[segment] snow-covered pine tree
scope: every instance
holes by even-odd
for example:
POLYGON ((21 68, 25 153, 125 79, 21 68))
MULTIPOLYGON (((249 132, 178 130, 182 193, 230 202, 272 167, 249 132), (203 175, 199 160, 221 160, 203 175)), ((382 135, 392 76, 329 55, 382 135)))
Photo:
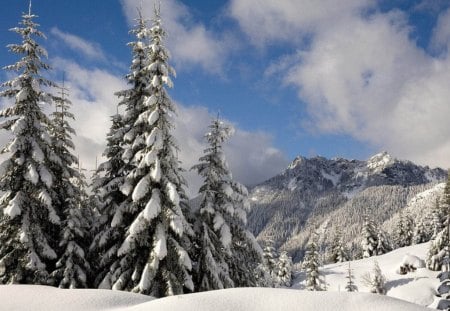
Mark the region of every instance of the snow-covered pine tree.
POLYGON ((51 89, 57 85, 41 76, 41 71, 51 69, 42 59, 47 56, 47 52, 35 41, 36 37, 46 37, 37 29, 38 25, 32 20, 37 16, 31 13, 31 2, 29 11, 23 14, 20 26, 10 29, 22 37, 22 43, 8 45, 10 51, 21 56, 20 61, 4 68, 18 75, 1 85, 4 90, 0 92, 0 96, 12 99, 13 105, 1 111, 0 115, 4 120, 0 127, 9 132, 13 139, 0 151, 7 157, 0 166, 0 190, 3 194, 0 200, 0 207, 3 211, 3 215, 0 219, 0 283, 24 283, 43 284, 47 283, 48 273, 52 271, 57 259, 58 239, 62 217, 54 204, 57 197, 53 189, 55 177, 51 167, 62 161, 54 154, 47 127, 51 122, 41 109, 41 103, 50 104, 57 98, 40 87, 51 89))
POLYGON ((303 263, 303 268, 306 272, 306 289, 313 291, 319 291, 323 290, 323 282, 320 278, 319 270, 320 264, 320 256, 316 240, 316 233, 313 233, 310 238, 306 248, 306 251, 303 263))
POLYGON ((439 232, 433 239, 431 242, 426 261, 427 268, 434 271, 442 270, 445 259, 448 263, 450 260, 450 249, 449 251, 450 243, 449 233, 450 225, 450 211, 449 213, 450 205, 450 173, 444 190, 444 194, 441 203, 436 199, 436 204, 434 212, 434 217, 439 216, 440 218, 435 220, 434 226, 436 231, 441 226, 442 228, 439 232))
POLYGON ((391 245, 386 237, 386 233, 383 230, 379 229, 378 228, 377 239, 377 247, 376 245, 375 255, 381 255, 389 252, 393 250, 392 249, 391 245))
POLYGON ((362 240, 363 258, 367 258, 376 255, 376 249, 378 244, 377 235, 377 230, 375 225, 372 219, 367 215, 365 215, 364 218, 364 222, 362 230, 362 240))
POLYGON ((161 25, 160 12, 156 8, 152 26, 149 30, 142 16, 138 20, 139 24, 135 30, 137 41, 132 43, 133 51, 133 63, 127 79, 132 88, 117 93, 126 109, 124 117, 125 131, 123 144, 124 152, 121 158, 131 167, 119 189, 127 198, 116 213, 123 215, 115 219, 127 227, 125 235, 121 237, 123 242, 117 252, 118 258, 110 267, 111 274, 106 276, 112 281, 114 290, 129 290, 158 297, 180 294, 194 289, 190 271, 193 265, 187 252, 193 232, 185 217, 189 210, 186 203, 187 199, 183 189, 185 182, 181 175, 175 142, 171 132, 173 126, 170 119, 175 108, 166 91, 166 87, 172 87, 171 75, 176 73, 168 64, 169 54, 163 43, 165 32, 161 25))
POLYGON ((418 244, 426 242, 430 240, 430 236, 428 235, 426 230, 425 227, 423 219, 420 219, 417 223, 414 229, 413 242, 413 244, 418 244))
POLYGON ((269 276, 271 280, 272 281, 268 283, 275 283, 277 282, 278 270, 277 271, 278 265, 278 253, 275 248, 272 240, 268 241, 267 240, 267 245, 264 247, 263 252, 263 267, 269 276))
POLYGON ((329 260, 334 263, 340 262, 344 262, 349 260, 349 253, 343 242, 342 235, 340 231, 336 229, 333 239, 331 247, 331 251, 329 260))
POLYGON ((381 270, 377 261, 374 261, 374 267, 373 272, 372 274, 368 273, 363 276, 363 281, 369 288, 371 293, 386 295, 387 290, 386 289, 386 279, 381 270))
POLYGON ((122 158, 123 152, 121 145, 125 131, 124 126, 123 117, 117 110, 117 114, 111 117, 112 123, 109 133, 107 135, 107 145, 103 154, 106 158, 105 162, 101 163, 94 174, 92 181, 92 196, 91 201, 94 202, 99 214, 96 218, 96 222, 93 227, 94 236, 89 249, 89 258, 93 274, 93 286, 108 289, 112 288, 113 277, 109 271, 116 269, 112 266, 115 261, 118 266, 117 257, 117 252, 122 242, 121 237, 126 233, 125 222, 122 222, 123 216, 126 206, 124 203, 126 196, 119 190, 119 185, 123 184, 125 172, 127 166, 122 158))
POLYGON ((196 216, 197 222, 195 226, 197 233, 196 243, 198 247, 196 254, 192 254, 196 261, 196 267, 194 271, 195 287, 197 291, 206 291, 233 287, 234 283, 230 276, 227 260, 231 255, 231 246, 232 240, 230 227, 234 220, 234 207, 232 199, 226 191, 230 187, 231 177, 224 155, 222 145, 230 136, 232 128, 223 124, 224 123, 217 119, 212 121, 208 132, 205 136, 209 146, 204 150, 204 155, 199 159, 200 163, 192 167, 204 178, 204 183, 200 188, 201 204, 196 216))
POLYGON ((354 282, 354 278, 352 272, 350 261, 348 262, 347 277, 346 275, 347 280, 347 283, 345 287, 345 290, 348 292, 354 292, 358 291, 358 289, 354 282))
POLYGON ((82 181, 83 176, 73 167, 79 160, 71 153, 74 149, 74 145, 72 141, 72 136, 75 132, 69 123, 70 119, 74 120, 73 114, 69 112, 71 103, 67 96, 68 94, 63 81, 63 85, 60 89, 60 96, 55 102, 55 110, 51 115, 50 135, 52 140, 54 154, 62 161, 53 165, 53 169, 55 176, 53 188, 59 198, 54 205, 57 204, 57 210, 61 211, 63 215, 62 224, 59 241, 58 261, 56 264, 56 269, 51 273, 52 283, 63 288, 84 288, 88 286, 87 279, 90 270, 90 266, 86 258, 86 251, 88 246, 90 225, 90 221, 89 206, 87 206, 87 196, 85 186, 82 181))
POLYGON ((277 264, 277 286, 283 286, 290 287, 292 284, 292 266, 293 266, 291 257, 289 256, 288 255, 286 251, 282 251, 280 255, 277 264))
POLYGON ((442 229, 444 229, 445 214, 440 202, 441 198, 436 198, 435 204, 433 208, 432 215, 433 230, 433 234, 432 239, 435 239, 436 237, 442 229))
POLYGON ((412 244, 412 241, 414 233, 414 223, 412 219, 409 215, 405 215, 402 211, 400 211, 399 218, 395 228, 394 243, 397 248, 408 246, 412 244))
POLYGON ((247 212, 249 208, 249 203, 247 199, 248 193, 246 187, 234 181, 230 181, 230 184, 223 189, 227 194, 234 209, 233 221, 230 225, 231 240, 231 257, 228 258, 228 264, 230 271, 230 275, 236 287, 246 287, 261 286, 267 282, 261 278, 261 274, 259 270, 262 262, 262 255, 263 251, 253 235, 247 228, 247 212))

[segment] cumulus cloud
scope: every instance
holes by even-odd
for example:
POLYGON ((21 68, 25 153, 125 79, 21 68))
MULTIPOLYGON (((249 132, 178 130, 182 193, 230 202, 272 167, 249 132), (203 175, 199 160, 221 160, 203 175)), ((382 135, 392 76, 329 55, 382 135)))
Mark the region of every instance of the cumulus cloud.
MULTIPOLYGON (((231 11, 247 33, 258 45, 275 38, 277 33, 283 33, 290 28, 296 30, 288 33, 297 37, 291 40, 288 36, 281 35, 281 39, 299 50, 295 53, 283 56, 269 67, 266 75, 273 77, 282 75, 282 83, 297 87, 300 103, 306 104, 309 114, 308 127, 321 133, 333 133, 346 134, 375 147, 388 150, 397 156, 430 165, 450 167, 450 124, 446 120, 450 112, 448 82, 450 78, 450 61, 446 52, 437 59, 421 48, 411 39, 407 13, 395 10, 384 13, 375 9, 371 1, 339 1, 339 8, 342 12, 333 11, 333 5, 329 0, 314 1, 304 0, 298 1, 284 0, 277 4, 281 9, 266 1, 256 10, 250 10, 254 0, 232 0, 231 11), (302 43, 304 36, 309 36, 310 42, 306 48, 302 43)), ((436 45, 447 45, 449 40, 448 26, 450 17, 448 11, 440 16, 433 40, 436 45)))
POLYGON ((91 59, 96 60, 104 61, 106 58, 100 46, 96 43, 90 42, 79 37, 75 35, 68 33, 62 31, 56 27, 53 27, 50 32, 52 35, 61 40, 70 48, 75 51, 81 53, 91 59))
MULTIPOLYGON (((278 174, 288 165, 288 161, 285 155, 273 145, 273 138, 268 134, 264 132, 256 132, 246 131, 229 121, 225 120, 223 121, 233 126, 235 130, 234 134, 224 147, 225 154, 234 178, 244 184, 251 186, 263 181, 278 174)), ((178 104, 178 115, 175 121, 176 127, 174 133, 180 147, 180 158, 185 168, 189 168, 196 164, 206 146, 204 135, 207 130, 210 123, 214 116, 209 113, 206 107, 198 106, 188 107, 178 104)), ((190 187, 189 191, 191 196, 195 194, 201 184, 201 179, 197 176, 196 172, 188 171, 186 175, 189 181, 190 187)))
POLYGON ((293 43, 300 43, 304 36, 328 27, 340 20, 346 19, 353 15, 358 15, 362 13, 373 6, 374 0, 343 0, 339 1, 331 0, 281 0, 277 1, 267 0, 231 0, 229 4, 229 13, 233 18, 237 20, 243 31, 252 39, 254 43, 259 45, 275 43, 282 41, 287 41, 293 43))
MULTIPOLYGON (((58 58, 53 61, 54 68, 65 68, 66 78, 66 86, 69 90, 73 105, 71 110, 77 119, 72 125, 78 134, 73 138, 82 166, 89 170, 94 169, 96 156, 99 162, 103 160, 101 156, 106 145, 106 135, 110 127, 110 116, 116 113, 118 100, 114 93, 127 87, 124 80, 105 70, 85 68, 74 62, 66 59, 58 58)), ((245 131, 235 125, 236 131, 225 150, 232 171, 236 180, 249 185, 253 185, 275 175, 288 165, 287 159, 281 151, 274 147, 272 137, 266 133, 245 131)), ((208 126, 213 117, 204 106, 187 106, 183 103, 177 103, 177 114, 173 120, 175 126, 174 135, 179 145, 179 158, 185 171, 189 186, 188 194, 194 197, 202 181, 195 172, 189 170, 198 160, 206 146, 203 137, 208 126)))
MULTIPOLYGON (((217 34, 207 29, 205 25, 194 21, 188 7, 176 0, 166 0, 161 3, 161 14, 165 28, 168 33, 167 41, 174 60, 178 68, 182 68, 185 66, 201 66, 206 72, 218 74, 222 73, 225 58, 233 46, 233 41, 229 36, 225 35, 217 34)), ((155 1, 150 0, 146 1, 136 0, 121 0, 122 6, 130 25, 134 25, 137 14, 137 9, 142 3, 143 14, 149 18, 153 17, 153 8, 155 1)))

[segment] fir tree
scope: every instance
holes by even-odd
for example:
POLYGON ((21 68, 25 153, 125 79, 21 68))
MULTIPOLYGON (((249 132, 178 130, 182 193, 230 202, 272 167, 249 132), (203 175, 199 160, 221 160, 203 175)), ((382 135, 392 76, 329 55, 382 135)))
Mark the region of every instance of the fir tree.
POLYGON ((413 237, 414 231, 413 232, 414 224, 414 223, 412 219, 409 215, 403 215, 405 214, 401 211, 399 215, 399 218, 396 227, 394 240, 395 238, 395 244, 397 248, 408 246, 412 244, 413 237))
POLYGON ((358 289, 353 280, 354 278, 352 272, 350 261, 348 263, 347 275, 346 277, 348 281, 347 282, 346 287, 345 285, 345 290, 348 292, 354 292, 358 291, 358 289))
POLYGON ((363 237, 362 244, 363 254, 363 258, 367 258, 376 255, 376 249, 378 244, 377 235, 377 230, 372 220, 366 215, 364 218, 364 222, 362 230, 363 237))
POLYGON ((348 251, 344 244, 343 245, 342 235, 340 231, 336 231, 334 235, 331 247, 330 261, 334 263, 348 261, 349 259, 348 251))
POLYGON ((230 228, 234 220, 234 216, 235 208, 233 204, 233 200, 226 191, 231 187, 230 183, 232 180, 224 155, 222 147, 223 142, 230 136, 231 128, 226 126, 218 119, 213 121, 209 127, 210 131, 205 136, 209 146, 204 151, 204 155, 198 160, 201 162, 193 167, 203 177, 204 182, 200 189, 201 203, 197 216, 198 222, 196 226, 198 232, 197 235, 198 254, 196 256, 195 283, 198 291, 203 291, 233 287, 234 283, 230 276, 227 260, 231 255, 231 248, 232 238, 230 228))
POLYGON ((450 259, 450 252, 449 247, 450 241, 449 237, 450 233, 449 231, 450 227, 450 216, 449 212, 450 204, 450 173, 444 190, 444 194, 442 200, 442 202, 436 201, 434 216, 437 216, 441 218, 435 220, 435 230, 442 228, 439 232, 433 239, 430 245, 426 261, 427 267, 431 270, 435 271, 439 270, 443 267, 444 261, 449 265, 450 259))
POLYGON ((276 250, 274 246, 273 245, 273 241, 269 241, 266 246, 263 250, 263 267, 267 274, 270 280, 269 282, 270 286, 272 286, 277 282, 278 270, 278 255, 276 250))
POLYGON ((370 292, 373 293, 377 294, 386 295, 387 290, 386 289, 386 279, 381 270, 377 261, 374 261, 374 267, 373 272, 372 274, 368 273, 367 274, 363 276, 363 282, 370 288, 370 292))
POLYGON ((440 198, 436 198, 435 204, 432 213, 433 233, 432 238, 434 240, 441 230, 444 229, 445 214, 443 209, 440 203, 440 198))
POLYGON ((389 252, 392 251, 392 248, 390 244, 388 239, 386 238, 386 234, 380 229, 378 230, 377 239, 377 244, 375 252, 375 255, 381 255, 389 252))
POLYGON ((176 110, 166 91, 166 87, 172 87, 171 75, 176 73, 168 64, 168 52, 163 44, 165 33, 161 25, 160 12, 156 9, 152 27, 148 29, 143 18, 138 19, 139 24, 133 32, 138 40, 132 43, 134 57, 131 72, 127 77, 128 82, 133 88, 116 93, 122 100, 121 104, 125 105, 123 147, 124 151, 122 158, 130 167, 120 188, 126 199, 116 212, 123 215, 115 219, 125 225, 127 229, 117 253, 118 258, 110 267, 111 274, 106 276, 113 284, 112 288, 116 290, 129 290, 158 297, 180 294, 194 289, 190 272, 192 265, 187 251, 193 232, 185 217, 188 212, 187 199, 183 189, 184 183, 176 154, 177 148, 171 133, 172 127, 170 115, 176 110), (147 45, 147 37, 151 41, 147 45))
POLYGON ((260 281, 266 282, 254 271, 258 271, 262 261, 262 249, 251 232, 247 230, 247 212, 249 208, 249 203, 247 199, 248 193, 246 188, 242 185, 232 180, 229 186, 224 189, 225 191, 232 200, 230 202, 234 208, 233 221, 230 225, 230 229, 232 240, 230 245, 231 249, 231 257, 228 258, 228 265, 230 269, 230 275, 236 287, 247 287, 260 286, 260 281))
POLYGON ((429 241, 429 235, 427 234, 423 220, 424 219, 420 219, 420 220, 415 227, 413 237, 413 244, 418 244, 423 243, 429 241))
POLYGON ((119 190, 119 185, 123 184, 125 172, 127 167, 122 157, 123 151, 121 144, 125 130, 124 127, 123 116, 118 112, 112 118, 112 124, 109 132, 107 136, 107 146, 103 154, 107 160, 99 166, 94 174, 92 182, 92 196, 91 200, 98 210, 95 224, 93 227, 94 237, 89 249, 89 258, 92 266, 93 274, 93 283, 94 287, 109 289, 112 287, 113 277, 110 272, 111 268, 115 270, 112 265, 117 259, 117 252, 122 242, 121 238, 125 233, 125 222, 123 222, 123 215, 126 209, 125 200, 125 195, 119 190))
POLYGON ((52 140, 54 153, 62 161, 54 165, 55 179, 53 187, 58 196, 58 210, 62 210, 63 216, 62 227, 59 244, 60 252, 56 268, 51 275, 53 283, 63 288, 72 288, 87 287, 87 277, 90 271, 90 267, 85 256, 87 247, 86 243, 90 240, 89 234, 90 224, 89 225, 90 217, 88 213, 87 196, 85 186, 82 180, 83 176, 73 167, 78 161, 71 151, 74 147, 71 136, 76 133, 69 124, 69 119, 74 119, 74 116, 69 111, 71 103, 67 97, 67 89, 64 88, 64 81, 61 89, 60 96, 55 102, 55 110, 52 114, 50 133, 52 140))
POLYGON ((22 37, 22 43, 8 45, 10 51, 21 56, 20 60, 14 64, 3 68, 19 75, 1 85, 5 90, 0 92, 1 97, 12 99, 13 105, 1 111, 0 115, 5 120, 0 127, 12 134, 12 140, 0 151, 7 156, 0 166, 0 190, 4 194, 0 199, 0 209, 4 211, 0 221, 0 283, 47 283, 48 273, 53 269, 57 259, 58 241, 61 222, 61 211, 57 210, 57 195, 53 189, 55 177, 52 167, 62 161, 52 151, 52 142, 48 133, 49 119, 41 109, 41 103, 52 104, 56 97, 40 88, 50 89, 56 85, 42 76, 40 72, 51 68, 41 60, 48 55, 45 50, 35 41, 36 37, 46 37, 37 29, 38 25, 32 20, 37 16, 31 13, 31 2, 29 11, 23 14, 20 26, 10 29, 22 37))
POLYGON ((292 284, 292 261, 291 257, 288 256, 287 252, 283 251, 280 255, 277 264, 277 286, 283 286, 290 287, 292 284))
POLYGON ((319 271, 320 263, 320 256, 316 240, 316 234, 313 234, 309 241, 307 245, 305 256, 303 263, 303 267, 306 271, 306 289, 313 291, 319 291, 323 290, 323 283, 320 277, 319 271))

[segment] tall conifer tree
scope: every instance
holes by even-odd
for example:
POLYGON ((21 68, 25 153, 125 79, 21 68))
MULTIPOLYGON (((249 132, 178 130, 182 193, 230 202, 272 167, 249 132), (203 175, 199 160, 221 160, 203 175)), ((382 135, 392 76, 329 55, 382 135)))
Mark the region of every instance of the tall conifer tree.
POLYGON ((57 85, 41 76, 41 72, 51 68, 41 59, 47 57, 47 52, 36 42, 35 37, 46 37, 37 29, 38 25, 32 20, 37 16, 31 13, 31 1, 29 11, 23 14, 19 27, 10 29, 21 36, 23 42, 7 46, 11 52, 20 55, 20 59, 14 64, 3 68, 18 75, 0 86, 5 89, 0 92, 0 96, 11 99, 15 104, 1 111, 0 115, 4 120, 0 127, 12 134, 12 140, 0 151, 7 156, 0 166, 0 189, 3 193, 0 203, 3 214, 0 220, 0 283, 47 283, 48 273, 53 270, 57 257, 58 240, 61 221, 61 211, 56 209, 57 196, 53 189, 55 178, 52 167, 62 161, 52 151, 52 142, 47 129, 50 121, 41 109, 41 103, 51 104, 57 98, 40 88, 51 88, 57 85))
POLYGON ((187 251, 193 232, 184 215, 188 212, 187 200, 184 190, 185 181, 182 177, 177 156, 177 147, 171 132, 172 128, 171 115, 176 110, 166 91, 166 87, 172 87, 171 75, 176 73, 168 63, 169 54, 163 43, 165 33, 162 27, 159 10, 155 10, 155 14, 151 28, 147 28, 145 20, 140 16, 138 25, 134 32, 138 40, 132 44, 134 57, 131 72, 127 77, 128 82, 132 88, 116 93, 122 100, 121 104, 125 105, 123 148, 122 158, 129 167, 120 189, 126 198, 117 211, 115 219, 126 227, 126 233, 121 237, 122 242, 117 252, 118 259, 111 265, 109 277, 114 290, 129 290, 158 297, 180 294, 194 289, 190 272, 192 265, 187 251))
POLYGON ((193 167, 203 177, 204 182, 200 189, 201 203, 198 213, 197 235, 198 255, 196 256, 197 266, 195 274, 196 287, 198 291, 203 291, 233 287, 234 283, 230 277, 229 268, 226 260, 231 256, 231 245, 232 239, 230 230, 230 226, 233 221, 234 209, 232 200, 225 191, 230 186, 231 176, 224 155, 222 147, 223 142, 229 137, 232 129, 226 126, 216 118, 209 127, 210 131, 205 136, 209 146, 204 151, 204 155, 199 159, 200 163, 193 167))
POLYGON ((60 96, 55 102, 55 110, 51 115, 50 135, 52 139, 53 150, 55 154, 62 161, 54 164, 55 181, 53 187, 58 199, 56 203, 63 216, 62 221, 62 227, 59 233, 59 243, 58 260, 55 271, 51 274, 53 284, 63 288, 84 288, 88 286, 87 278, 90 271, 90 266, 87 260, 86 252, 90 238, 89 234, 91 217, 90 207, 87 200, 86 187, 83 174, 74 167, 79 161, 72 152, 75 148, 71 137, 76 133, 69 123, 70 119, 74 120, 74 115, 69 111, 71 103, 63 80, 63 85, 60 89, 60 96))

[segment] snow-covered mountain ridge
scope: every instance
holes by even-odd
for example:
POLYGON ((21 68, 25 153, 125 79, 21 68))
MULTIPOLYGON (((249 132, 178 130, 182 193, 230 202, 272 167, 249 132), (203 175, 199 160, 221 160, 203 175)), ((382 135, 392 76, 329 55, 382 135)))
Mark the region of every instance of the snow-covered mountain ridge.
POLYGON ((307 158, 298 156, 284 172, 252 188, 250 192, 251 209, 248 219, 250 228, 260 241, 273 240, 277 246, 289 250, 295 261, 302 257, 304 246, 309 236, 311 227, 321 224, 321 238, 327 242, 333 234, 327 234, 345 228, 343 235, 347 242, 352 242, 361 228, 364 213, 370 214, 380 225, 388 220, 401 209, 407 206, 410 200, 418 194, 431 188, 446 179, 447 173, 443 169, 417 165, 410 161, 398 160, 387 153, 383 152, 373 156, 366 161, 342 159, 344 158, 327 159, 322 157, 307 158))

